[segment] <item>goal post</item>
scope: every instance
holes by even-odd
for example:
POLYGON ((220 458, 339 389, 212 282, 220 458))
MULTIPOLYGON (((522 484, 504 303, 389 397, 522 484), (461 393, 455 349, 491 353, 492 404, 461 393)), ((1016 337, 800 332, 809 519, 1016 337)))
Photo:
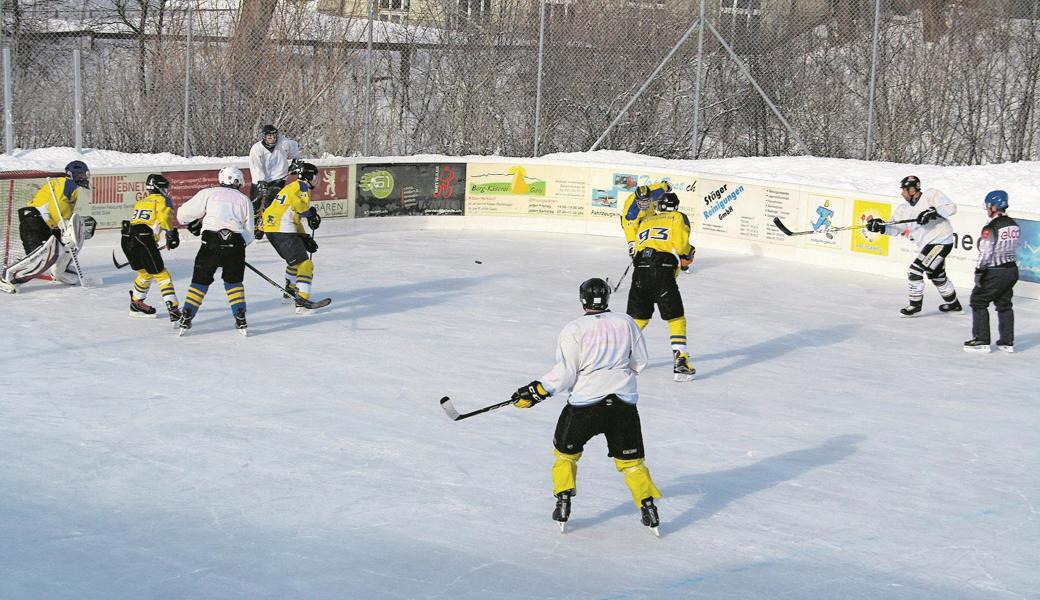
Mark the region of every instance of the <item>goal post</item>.
POLYGON ((61 177, 63 172, 32 171, 0 171, 0 261, 3 269, 24 257, 24 251, 19 234, 18 210, 26 206, 40 188, 46 184, 48 178, 61 177))

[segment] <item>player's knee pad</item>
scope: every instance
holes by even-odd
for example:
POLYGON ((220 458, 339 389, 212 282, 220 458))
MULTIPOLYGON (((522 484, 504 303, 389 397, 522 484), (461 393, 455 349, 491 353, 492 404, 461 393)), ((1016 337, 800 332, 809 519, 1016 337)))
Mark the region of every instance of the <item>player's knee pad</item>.
POLYGON ((10 283, 18 284, 23 283, 35 277, 44 273, 55 265, 59 256, 59 246, 57 240, 53 237, 49 237, 46 241, 20 260, 8 267, 5 271, 6 280, 10 283))
POLYGON ((615 459, 616 468, 624 475, 626 484, 630 488, 634 503, 639 507, 641 500, 649 497, 660 498, 661 494, 652 479, 643 459, 635 459, 629 460, 615 459))
POLYGON ((634 319, 635 323, 636 323, 640 330, 645 329, 649 322, 649 319, 634 319))
POLYGON ((571 454, 564 453, 554 449, 555 460, 552 469, 552 476, 554 488, 554 495, 562 491, 571 490, 576 490, 576 483, 577 461, 581 458, 581 453, 571 454))

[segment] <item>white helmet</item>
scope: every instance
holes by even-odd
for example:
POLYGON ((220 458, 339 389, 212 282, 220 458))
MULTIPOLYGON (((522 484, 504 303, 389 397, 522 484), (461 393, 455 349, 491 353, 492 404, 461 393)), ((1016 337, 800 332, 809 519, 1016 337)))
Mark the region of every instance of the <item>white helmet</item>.
POLYGON ((224 167, 219 172, 218 177, 218 181, 220 185, 237 189, 241 187, 244 183, 244 177, 240 169, 233 167, 224 167))

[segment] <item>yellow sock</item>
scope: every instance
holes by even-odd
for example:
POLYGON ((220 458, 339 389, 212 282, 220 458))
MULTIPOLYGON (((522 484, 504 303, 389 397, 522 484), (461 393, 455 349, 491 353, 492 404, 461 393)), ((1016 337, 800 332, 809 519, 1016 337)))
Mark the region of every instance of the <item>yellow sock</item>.
POLYGON ((648 469, 645 465, 643 459, 627 460, 615 459, 616 469, 624 475, 626 485, 630 488, 635 505, 639 508, 641 500, 650 497, 659 499, 662 495, 652 480, 648 469))
POLYGON ((576 490, 576 483, 577 461, 581 458, 581 453, 573 454, 562 453, 554 448, 554 454, 556 458, 552 468, 552 476, 554 487, 554 495, 567 490, 576 490))

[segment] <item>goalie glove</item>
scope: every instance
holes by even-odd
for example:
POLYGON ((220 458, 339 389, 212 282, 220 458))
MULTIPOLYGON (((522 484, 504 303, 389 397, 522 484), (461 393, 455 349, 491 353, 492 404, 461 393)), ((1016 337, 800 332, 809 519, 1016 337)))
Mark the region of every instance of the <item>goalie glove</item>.
POLYGON ((186 224, 186 227, 190 233, 195 236, 199 236, 202 231, 202 219, 196 219, 186 224))
POLYGON ((312 207, 300 214, 305 217, 309 226, 313 231, 319 228, 322 219, 314 207, 312 207))
POLYGON ((545 389, 539 381, 535 380, 526 386, 521 387, 512 395, 511 399, 517 408, 529 408, 551 396, 545 389))

